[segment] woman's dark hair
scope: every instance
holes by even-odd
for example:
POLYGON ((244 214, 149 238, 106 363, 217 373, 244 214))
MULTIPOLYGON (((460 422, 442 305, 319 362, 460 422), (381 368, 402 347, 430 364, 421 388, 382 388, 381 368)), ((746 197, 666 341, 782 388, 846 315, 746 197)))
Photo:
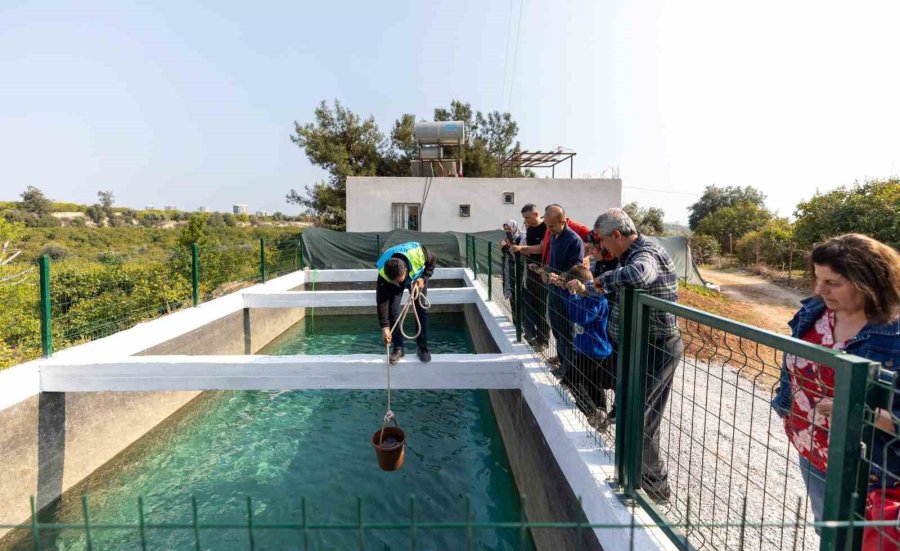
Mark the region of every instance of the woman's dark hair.
POLYGON ((407 267, 405 261, 399 258, 394 257, 386 261, 384 265, 384 273, 390 280, 394 280, 407 271, 407 267))
POLYGON ((865 235, 859 234, 845 234, 815 245, 810 255, 810 270, 814 271, 814 265, 826 266, 850 281, 853 286, 865 296, 865 310, 867 318, 873 323, 884 323, 896 319, 900 313, 900 253, 891 247, 865 235))

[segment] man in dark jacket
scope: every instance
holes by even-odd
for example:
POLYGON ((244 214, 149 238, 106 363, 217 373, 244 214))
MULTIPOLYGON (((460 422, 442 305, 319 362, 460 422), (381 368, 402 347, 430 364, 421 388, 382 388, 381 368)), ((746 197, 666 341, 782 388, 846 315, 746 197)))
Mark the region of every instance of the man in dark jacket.
MULTIPOLYGON (((401 300, 405 290, 419 289, 421 295, 427 295, 427 282, 433 274, 437 260, 435 255, 417 242, 409 242, 392 247, 384 252, 377 262, 378 276, 376 284, 376 299, 378 320, 383 334, 383 339, 386 344, 392 344, 390 363, 395 364, 405 355, 403 334, 399 325, 391 332, 399 317, 401 309, 401 300)), ((417 355, 422 362, 428 362, 432 359, 427 344, 427 313, 418 300, 413 304, 421 324, 421 330, 417 338, 417 355)))

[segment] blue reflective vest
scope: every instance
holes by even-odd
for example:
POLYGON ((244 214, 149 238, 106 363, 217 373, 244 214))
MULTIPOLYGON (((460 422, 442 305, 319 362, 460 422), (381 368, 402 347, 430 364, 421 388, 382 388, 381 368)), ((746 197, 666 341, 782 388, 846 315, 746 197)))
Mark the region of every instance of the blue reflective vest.
POLYGON ((387 282, 393 283, 384 272, 384 266, 386 262, 395 256, 400 256, 406 262, 408 271, 408 281, 413 281, 420 277, 425 268, 426 260, 426 254, 424 249, 420 243, 416 242, 408 242, 390 248, 384 252, 377 262, 376 267, 380 276, 387 282))

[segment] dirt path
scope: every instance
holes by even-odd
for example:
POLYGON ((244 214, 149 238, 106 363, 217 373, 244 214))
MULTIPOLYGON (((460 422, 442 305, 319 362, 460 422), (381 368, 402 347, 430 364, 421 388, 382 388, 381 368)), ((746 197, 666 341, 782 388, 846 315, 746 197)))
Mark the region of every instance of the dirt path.
POLYGON ((732 298, 744 303, 762 318, 768 321, 763 328, 782 333, 788 333, 787 323, 798 309, 800 300, 806 296, 789 289, 784 288, 769 282, 757 276, 732 272, 727 272, 705 269, 700 269, 701 275, 705 280, 719 285, 723 293, 732 298))

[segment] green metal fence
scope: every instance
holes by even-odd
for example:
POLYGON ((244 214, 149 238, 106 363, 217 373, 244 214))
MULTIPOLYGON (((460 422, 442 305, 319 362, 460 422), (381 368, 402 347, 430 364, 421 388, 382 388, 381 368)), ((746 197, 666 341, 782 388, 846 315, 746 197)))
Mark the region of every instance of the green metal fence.
POLYGON ((0 298, 5 307, 0 313, 0 369, 52 353, 66 347, 104 337, 144 321, 204 302, 246 286, 304 268, 303 247, 299 235, 280 239, 251 241, 237 245, 199 244, 160 253, 136 253, 105 252, 89 257, 71 256, 54 261, 43 255, 35 264, 6 265, 0 269, 0 298))
MULTIPOLYGON (((877 527, 878 496, 900 491, 900 472, 891 472, 893 458, 900 455, 895 402, 899 408, 897 375, 868 360, 844 354, 631 290, 610 299, 619 301, 619 337, 609 358, 587 362, 578 354, 566 352, 575 349, 571 305, 546 282, 552 277, 566 280, 573 277, 529 260, 540 273, 524 268, 514 287, 517 297, 498 303, 516 324, 518 335, 530 343, 534 354, 558 380, 557 389, 573 408, 581 410, 583 422, 615 457, 618 486, 624 498, 635 500, 681 547, 701 549, 859 549, 866 529, 886 543, 896 543, 900 530, 898 520, 885 521, 883 530, 877 527), (829 418, 810 405, 810 431, 827 440, 827 471, 823 477, 815 468, 801 468, 797 448, 804 445, 800 436, 787 437, 786 422, 771 405, 785 355, 822 366, 822 372, 834 373, 833 380, 818 375, 807 395, 812 405, 834 399, 829 418), (824 482, 823 525, 815 525, 805 482, 824 482), (667 342, 650 334, 650 322, 660 320, 670 315, 679 331, 667 342), (876 486, 869 477, 879 469, 885 473, 876 486), (551 320, 542 328, 534 320, 551 320)), ((483 274, 485 257, 477 252, 493 245, 473 238, 469 266, 483 274)), ((800 414, 787 411, 788 424, 800 414)))
MULTIPOLYGON (((526 551, 535 548, 531 537, 537 532, 567 532, 572 542, 588 541, 590 531, 598 530, 602 544, 604 535, 615 532, 633 547, 643 531, 664 529, 675 534, 698 529, 736 532, 737 549, 756 548, 749 536, 755 530, 782 530, 799 534, 802 530, 827 529, 850 531, 860 527, 853 520, 825 523, 786 522, 782 523, 752 521, 746 517, 731 521, 684 523, 643 523, 635 520, 635 503, 629 504, 633 514, 630 523, 588 523, 582 519, 560 522, 532 522, 522 518, 504 521, 484 521, 475 517, 469 498, 463 500, 463 513, 457 518, 422 518, 415 496, 409 496, 406 506, 391 512, 367 510, 364 499, 357 497, 355 511, 347 511, 342 520, 334 520, 334 511, 325 512, 331 519, 316 518, 322 511, 314 512, 310 502, 302 497, 292 504, 278 504, 246 497, 243 503, 235 502, 233 514, 219 516, 209 513, 209 505, 193 497, 181 504, 167 503, 167 509, 180 511, 181 521, 160 522, 143 497, 137 498, 132 519, 113 522, 99 520, 86 495, 81 500, 81 518, 71 522, 54 522, 35 510, 32 498, 32 514, 28 522, 21 524, 0 524, 0 529, 13 529, 2 541, 12 549, 160 549, 295 549, 304 551, 334 549, 401 549, 413 551, 420 549, 512 549, 526 551), (291 510, 290 518, 282 515, 291 510)), ((873 526, 885 526, 891 523, 868 523, 873 526)))

